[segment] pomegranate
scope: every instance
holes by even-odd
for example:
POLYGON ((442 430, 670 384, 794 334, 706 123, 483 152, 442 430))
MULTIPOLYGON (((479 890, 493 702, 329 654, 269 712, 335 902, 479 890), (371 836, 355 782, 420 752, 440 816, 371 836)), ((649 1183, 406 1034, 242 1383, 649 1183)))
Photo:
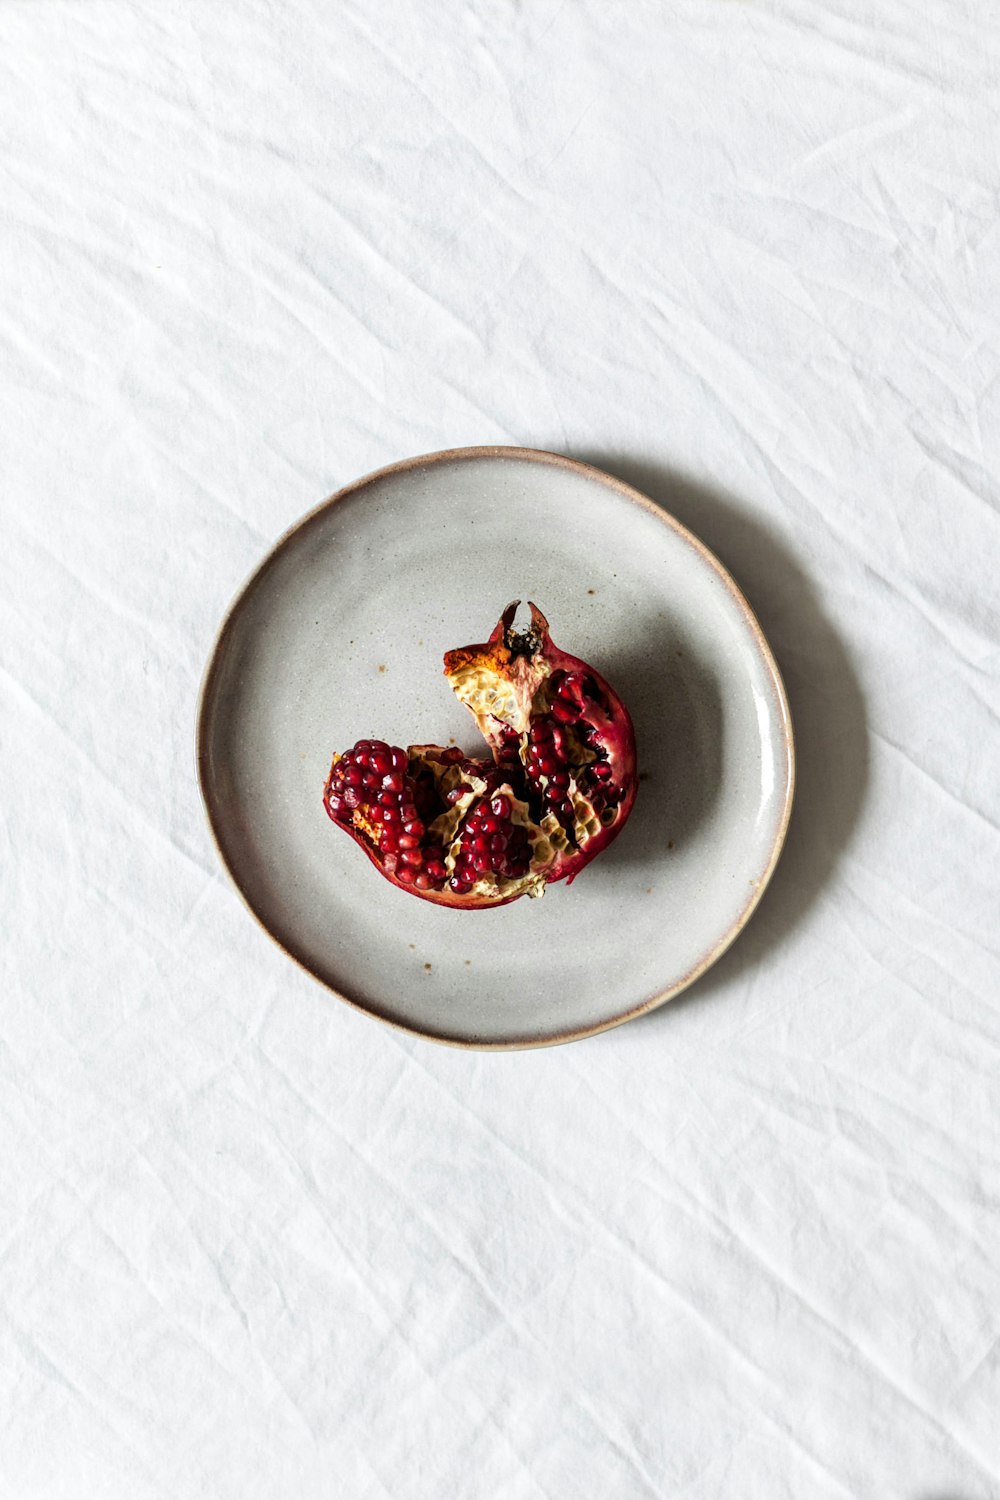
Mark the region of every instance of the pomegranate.
POLYGON ((324 789, 324 804, 331 819, 351 834, 382 874, 397 886, 438 904, 474 909, 505 904, 523 895, 542 896, 548 883, 566 878, 568 883, 618 834, 631 812, 637 786, 633 729, 627 709, 596 669, 555 647, 544 615, 531 603, 528 629, 515 630, 518 600, 507 607, 488 641, 445 653, 445 674, 459 699, 471 710, 493 758, 475 760, 456 747, 417 745, 405 749, 377 740, 362 740, 334 758, 324 789))

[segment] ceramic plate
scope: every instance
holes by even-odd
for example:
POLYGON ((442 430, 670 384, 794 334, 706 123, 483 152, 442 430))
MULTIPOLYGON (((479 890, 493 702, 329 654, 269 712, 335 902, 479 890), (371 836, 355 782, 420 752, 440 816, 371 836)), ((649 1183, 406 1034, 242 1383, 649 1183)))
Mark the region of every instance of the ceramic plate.
POLYGON ((224 864, 252 913, 286 952, 337 995, 375 1016, 435 1040, 479 1047, 531 1047, 583 1037, 645 1012, 677 994, 720 956, 745 924, 775 866, 789 819, 793 780, 792 736, 786 698, 774 660, 753 614, 722 565, 684 527, 625 484, 595 469, 553 454, 512 448, 473 448, 435 454, 383 469, 334 495, 281 539, 239 594, 220 630, 207 670, 199 709, 198 760, 204 804, 224 864), (332 754, 367 736, 404 744, 455 740, 476 755, 484 753, 474 725, 441 675, 444 650, 486 638, 504 606, 514 597, 539 603, 560 646, 592 662, 626 700, 635 722, 641 781, 633 817, 618 838, 575 882, 498 909, 459 911, 435 907, 391 887, 326 815, 320 797, 332 754))

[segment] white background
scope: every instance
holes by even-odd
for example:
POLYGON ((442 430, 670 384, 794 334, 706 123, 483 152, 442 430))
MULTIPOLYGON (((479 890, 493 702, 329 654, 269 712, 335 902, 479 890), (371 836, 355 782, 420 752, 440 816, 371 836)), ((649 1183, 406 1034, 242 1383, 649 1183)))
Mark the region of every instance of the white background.
POLYGON ((0 743, 3 759, 0 1017, 0 1490, 12 1497, 394 1497, 835 1497, 968 1500, 1000 1493, 1000 1007, 997 506, 1000 447, 1000 25, 995 7, 958 0, 675 0, 668 4, 113 3, 0 0, 0 743), (203 822, 191 751, 196 690, 217 621, 244 576, 283 528, 341 483, 407 454, 472 443, 525 443, 591 459, 648 489, 715 548, 751 597, 785 671, 800 741, 800 793, 788 847, 773 886, 741 942, 689 995, 642 1022, 565 1049, 494 1057, 450 1051, 391 1032, 329 999, 256 930, 222 876, 203 822))

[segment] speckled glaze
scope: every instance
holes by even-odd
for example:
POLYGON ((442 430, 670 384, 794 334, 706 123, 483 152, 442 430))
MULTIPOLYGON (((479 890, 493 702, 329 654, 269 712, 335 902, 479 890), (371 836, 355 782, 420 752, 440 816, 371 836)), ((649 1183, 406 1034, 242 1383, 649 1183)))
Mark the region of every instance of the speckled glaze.
POLYGON ((789 821, 794 781, 793 741, 785 691, 759 625, 729 574, 691 533, 629 486, 589 466, 541 451, 494 447, 451 450, 385 468, 338 492, 284 536, 241 590, 220 629, 203 681, 197 728, 198 769, 207 814, 223 863, 250 910, 284 950, 338 996, 386 1021, 441 1042, 484 1048, 535 1047, 588 1036, 649 1010, 678 994, 718 958, 745 925, 774 869, 789 821), (404 744, 451 740, 482 754, 474 726, 441 675, 444 650, 483 636, 512 596, 539 602, 560 645, 594 664, 626 700, 635 723, 641 780, 635 812, 619 839, 569 887, 552 886, 543 899, 472 913, 430 906, 390 886, 328 820, 320 798, 332 751, 367 736, 404 744))

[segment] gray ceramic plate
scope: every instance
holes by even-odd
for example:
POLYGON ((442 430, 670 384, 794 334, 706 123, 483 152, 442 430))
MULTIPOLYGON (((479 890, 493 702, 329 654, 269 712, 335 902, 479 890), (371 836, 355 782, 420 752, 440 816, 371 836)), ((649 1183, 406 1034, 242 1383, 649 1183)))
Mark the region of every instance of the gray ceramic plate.
POLYGON ((746 923, 775 866, 787 826, 793 789, 792 733, 784 688, 758 623, 727 572, 687 530, 628 486, 595 469, 549 453, 510 448, 473 448, 434 454, 378 471, 334 496, 286 534, 243 587, 222 626, 204 678, 198 725, 198 763, 207 814, 224 864, 252 913, 287 953, 340 997, 382 1019, 439 1041, 482 1047, 524 1047, 581 1038, 645 1012, 677 994, 720 956, 746 923), (440 668, 444 650, 486 637, 510 598, 534 599, 549 617, 555 642, 596 665, 626 700, 634 718, 642 779, 631 823, 571 887, 556 885, 541 899, 475 912, 436 908, 390 886, 323 812, 321 793, 332 752, 367 736, 408 743, 456 741, 482 754, 473 721, 451 694, 440 668))

